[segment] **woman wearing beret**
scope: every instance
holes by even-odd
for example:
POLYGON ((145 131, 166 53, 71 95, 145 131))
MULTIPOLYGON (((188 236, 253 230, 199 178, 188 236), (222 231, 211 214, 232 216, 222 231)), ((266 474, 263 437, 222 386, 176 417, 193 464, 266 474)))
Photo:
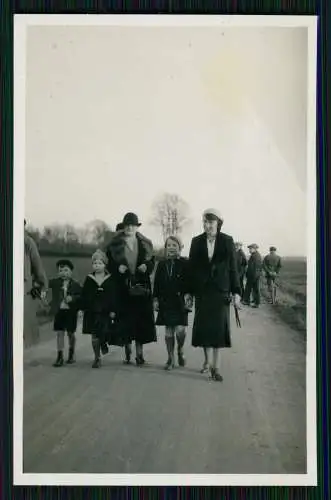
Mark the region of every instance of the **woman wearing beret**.
POLYGON ((131 343, 135 340, 136 350, 136 366, 142 366, 145 362, 143 354, 143 345, 152 342, 156 342, 156 330, 154 322, 154 315, 150 276, 153 272, 155 263, 152 242, 137 231, 140 225, 137 215, 130 212, 123 217, 123 229, 118 231, 112 239, 106 251, 108 258, 108 270, 114 275, 119 296, 118 329, 112 344, 125 346, 125 362, 129 364, 131 360, 131 343))
POLYGON ((190 276, 190 285, 191 293, 195 298, 195 313, 191 344, 195 347, 202 347, 204 351, 204 361, 201 373, 210 372, 211 379, 222 382, 223 378, 219 372, 219 349, 231 347, 230 324, 230 305, 232 299, 236 307, 240 307, 240 281, 237 269, 236 256, 233 238, 221 232, 223 220, 218 210, 211 208, 204 211, 203 220, 204 232, 192 239, 189 257, 190 276), (210 361, 211 350, 213 355, 210 361))

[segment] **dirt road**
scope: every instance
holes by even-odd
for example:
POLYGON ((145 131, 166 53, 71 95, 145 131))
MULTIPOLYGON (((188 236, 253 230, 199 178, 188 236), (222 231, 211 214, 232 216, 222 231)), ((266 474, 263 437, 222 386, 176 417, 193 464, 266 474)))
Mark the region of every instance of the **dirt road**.
MULTIPOLYGON (((274 317, 267 305, 257 310, 245 308, 241 313, 243 328, 237 329, 233 320, 233 348, 223 351, 221 361, 221 372, 224 377, 223 383, 212 382, 198 372, 202 363, 202 352, 190 346, 191 332, 189 328, 186 351, 188 366, 167 373, 162 368, 166 358, 163 329, 159 331, 159 343, 147 346, 144 353, 149 365, 142 368, 122 364, 122 351, 117 347, 104 358, 101 370, 91 370, 92 353, 89 338, 78 333, 77 364, 58 369, 51 367, 55 357, 55 339, 47 340, 36 347, 25 351, 24 370, 24 473, 150 473, 259 474, 306 473, 306 425, 305 344, 299 333, 289 328, 274 317)), ((46 339, 51 338, 46 324, 43 333, 46 339)))

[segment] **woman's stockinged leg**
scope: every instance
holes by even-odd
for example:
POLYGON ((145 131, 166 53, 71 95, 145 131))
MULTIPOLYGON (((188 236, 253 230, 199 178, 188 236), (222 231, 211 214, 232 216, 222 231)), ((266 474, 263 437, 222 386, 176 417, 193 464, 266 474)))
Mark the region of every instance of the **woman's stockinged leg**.
POLYGON ((179 366, 185 366, 186 362, 183 352, 183 349, 186 337, 186 330, 185 326, 177 326, 175 332, 176 330, 177 348, 178 358, 178 362, 179 366))
POLYGON ((220 349, 218 348, 213 348, 213 360, 211 368, 211 376, 214 380, 218 381, 222 381, 223 379, 219 372, 219 361, 220 349))
POLYGON ((140 343, 136 341, 135 340, 136 354, 136 364, 139 366, 143 365, 145 362, 143 355, 143 345, 140 343))
POLYGON ((172 327, 165 327, 165 341, 168 355, 168 359, 165 366, 165 369, 169 370, 173 368, 174 366, 174 358, 175 338, 175 329, 172 327))
POLYGON ((99 338, 95 335, 92 335, 92 346, 94 353, 95 358, 92 367, 94 368, 98 368, 101 366, 100 351, 100 342, 99 338))
POLYGON ((204 355, 204 361, 203 366, 201 372, 201 373, 205 373, 208 372, 210 363, 210 356, 211 348, 209 347, 203 347, 204 355))

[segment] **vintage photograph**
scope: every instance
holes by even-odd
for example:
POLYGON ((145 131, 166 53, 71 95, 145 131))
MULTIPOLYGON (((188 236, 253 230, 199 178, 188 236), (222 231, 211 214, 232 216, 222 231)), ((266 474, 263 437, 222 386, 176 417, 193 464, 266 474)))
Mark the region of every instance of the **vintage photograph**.
POLYGON ((15 27, 15 189, 17 273, 15 282, 16 326, 14 321, 14 429, 16 478, 34 484, 57 484, 57 476, 70 475, 73 485, 91 475, 86 484, 111 484, 111 475, 119 477, 145 476, 176 475, 181 478, 210 474, 214 485, 230 474, 244 485, 244 476, 255 475, 264 484, 286 484, 286 475, 293 484, 309 484, 316 473, 315 304, 315 112, 316 34, 313 20, 286 24, 229 22, 217 15, 186 22, 178 16, 157 16, 160 20, 139 22, 130 16, 98 16, 104 20, 87 23, 83 16, 59 16, 52 23, 46 15, 33 22, 19 15, 15 27))

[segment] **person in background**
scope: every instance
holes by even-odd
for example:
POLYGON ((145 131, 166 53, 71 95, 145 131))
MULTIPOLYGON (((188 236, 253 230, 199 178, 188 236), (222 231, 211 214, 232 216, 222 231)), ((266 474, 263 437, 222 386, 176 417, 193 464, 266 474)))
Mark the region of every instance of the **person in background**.
POLYGON ((269 254, 264 257, 263 262, 263 267, 265 274, 271 303, 275 303, 275 294, 276 278, 278 277, 282 264, 280 256, 276 253, 278 248, 271 246, 269 250, 269 254))
POLYGON ((136 214, 129 212, 124 217, 122 222, 124 229, 119 231, 112 239, 107 248, 108 269, 114 276, 119 297, 119 314, 117 325, 118 336, 120 340, 118 345, 125 345, 125 363, 131 363, 132 341, 135 341, 136 351, 136 365, 140 367, 145 364, 142 345, 157 341, 154 319, 153 303, 150 277, 154 269, 155 263, 152 242, 140 233, 138 229, 141 225, 136 214))
POLYGON ((165 250, 166 260, 158 262, 155 274, 153 294, 154 298, 154 308, 158 313, 156 321, 156 325, 161 325, 165 326, 165 340, 168 356, 165 368, 167 370, 173 369, 175 365, 175 338, 177 341, 177 347, 178 363, 180 367, 185 367, 185 359, 183 351, 186 335, 186 327, 188 323, 188 308, 189 304, 185 302, 185 296, 189 293, 188 280, 188 261, 180 256, 183 246, 179 236, 170 236, 166 239, 165 246, 165 250))
POLYGON ((26 221, 24 218, 24 323, 23 330, 24 346, 27 347, 38 343, 40 338, 39 327, 36 314, 36 306, 35 297, 40 297, 43 301, 46 297, 46 291, 48 286, 48 282, 36 243, 26 229, 26 221))
POLYGON ((242 251, 243 244, 240 242, 236 242, 235 244, 237 260, 237 267, 240 280, 241 293, 241 297, 243 297, 244 291, 244 279, 246 271, 247 265, 247 259, 245 254, 243 250, 242 251))
POLYGON ((64 363, 64 356, 63 358, 65 332, 67 332, 69 344, 69 351, 67 360, 67 364, 73 364, 75 361, 75 354, 76 338, 75 333, 77 328, 78 302, 80 298, 81 290, 81 286, 77 281, 72 278, 74 267, 73 263, 67 259, 61 259, 56 264, 58 272, 58 277, 54 278, 49 281, 49 288, 52 292, 51 303, 51 312, 54 316, 53 328, 57 335, 57 358, 53 365, 55 367, 61 367, 64 363))
POLYGON ((84 313, 82 334, 91 334, 94 357, 94 361, 91 368, 101 368, 101 349, 103 354, 108 353, 107 340, 112 323, 116 317, 117 305, 117 295, 114 280, 106 268, 108 261, 107 256, 101 250, 97 250, 92 256, 92 267, 93 271, 87 276, 83 285, 80 301, 79 308, 84 313))
POLYGON ((261 300, 260 289, 260 281, 262 273, 262 258, 258 250, 259 248, 257 244, 254 243, 248 246, 250 257, 248 261, 247 269, 246 274, 246 283, 243 302, 246 306, 251 304, 251 295, 253 295, 253 307, 257 309, 260 305, 261 300))
POLYGON ((240 308, 240 284, 237 266, 235 248, 232 237, 221 232, 223 219, 218 210, 213 208, 209 208, 203 212, 203 222, 204 232, 192 239, 189 256, 190 292, 195 298, 195 313, 192 336, 192 346, 197 347, 202 347, 204 351, 204 361, 201 373, 210 372, 211 379, 222 382, 223 378, 219 371, 219 352, 221 348, 231 348, 230 315, 230 305, 232 299, 236 308, 240 308), (212 364, 210 362, 210 354, 212 350, 213 354, 212 364))
POLYGON ((116 232, 123 231, 124 227, 123 223, 118 223, 116 226, 116 232))

